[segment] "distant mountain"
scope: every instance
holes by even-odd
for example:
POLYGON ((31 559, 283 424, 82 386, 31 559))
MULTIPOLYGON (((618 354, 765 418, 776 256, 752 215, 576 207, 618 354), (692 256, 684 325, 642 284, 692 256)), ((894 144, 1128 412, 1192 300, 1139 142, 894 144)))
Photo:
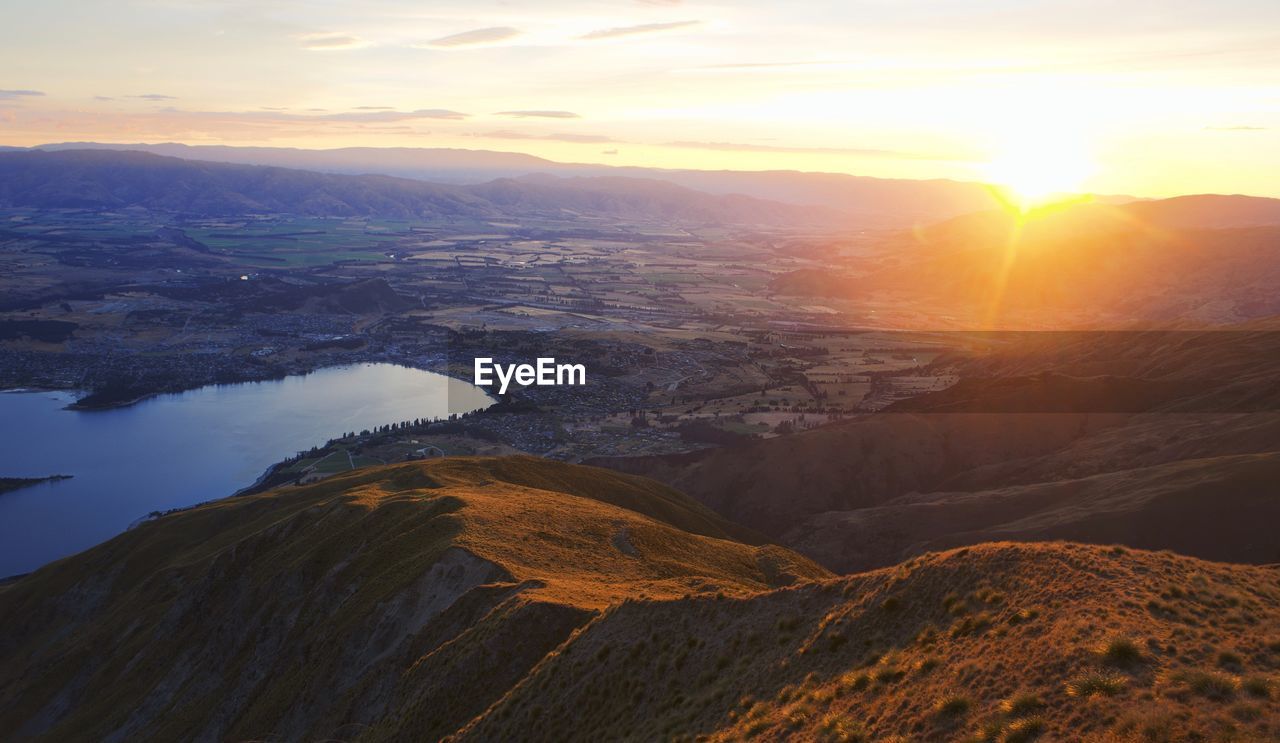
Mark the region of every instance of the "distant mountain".
POLYGON ((158 518, 87 551, 0 586, 0 725, 9 740, 344 740, 836 740, 1000 740, 1135 739, 1128 734, 1167 724, 1199 741, 1222 729, 1226 704, 1238 739, 1263 740, 1280 722, 1273 699, 1280 644, 1267 632, 1280 624, 1280 572, 1272 568, 1218 564, 1175 555, 1062 543, 984 545, 922 556, 890 569, 838 578, 785 549, 736 542, 724 520, 658 484, 601 470, 524 458, 450 459, 364 469, 310 485, 227 499, 158 518))
POLYGON ((472 184, 536 173, 550 173, 574 167, 520 153, 442 148, 389 148, 357 147, 321 150, 262 147, 240 147, 220 145, 188 145, 173 143, 149 144, 107 144, 87 142, 73 142, 42 145, 39 149, 49 151, 94 149, 98 150, 139 151, 191 160, 252 165, 264 165, 321 172, 361 175, 376 174, 445 183, 472 184))
POLYGON ((484 220, 528 216, 558 217, 587 216, 651 220, 680 224, 833 225, 847 219, 833 210, 778 203, 745 197, 704 194, 664 182, 625 178, 555 178, 547 176, 507 179, 471 186, 440 184, 380 175, 341 175, 275 167, 195 161, 140 152, 101 150, 24 151, 0 153, 0 205, 57 208, 118 209, 132 207, 211 216, 263 213, 287 213, 312 216, 371 216, 437 219, 455 218, 484 220))
POLYGON ((381 176, 349 177, 287 169, 200 162, 136 152, 73 150, 56 152, 35 151, 0 153, 0 204, 12 206, 113 209, 133 207, 208 215, 231 215, 251 213, 278 212, 320 216, 378 215, 400 217, 418 216, 487 218, 499 215, 489 204, 459 188, 381 176))
POLYGON ((1239 195, 1190 195, 1165 199, 1136 202, 1125 205, 1122 210, 1145 223, 1175 229, 1239 228, 1270 225, 1275 226, 1280 225, 1280 199, 1243 196, 1239 195))
POLYGON ((82 149, 136 150, 189 159, 286 167, 334 173, 389 175, 444 183, 477 184, 500 178, 514 178, 536 174, 583 177, 623 177, 659 180, 712 194, 737 194, 785 203, 821 206, 841 211, 865 227, 892 227, 926 223, 999 206, 987 185, 947 180, 884 179, 833 173, 810 173, 791 171, 709 171, 561 163, 518 153, 438 148, 348 148, 321 150, 256 147, 194 146, 179 144, 130 144, 64 143, 40 146, 45 150, 82 149))

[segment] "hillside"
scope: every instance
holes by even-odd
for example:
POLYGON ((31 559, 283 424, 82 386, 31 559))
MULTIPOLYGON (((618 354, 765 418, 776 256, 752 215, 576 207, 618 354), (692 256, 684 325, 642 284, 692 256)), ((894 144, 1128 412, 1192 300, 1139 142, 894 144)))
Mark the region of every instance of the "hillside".
POLYGON ((0 588, 0 728, 19 738, 121 740, 309 739, 343 737, 383 718, 397 719, 419 739, 451 732, 498 699, 534 665, 602 610, 627 598, 670 599, 696 593, 740 594, 830 574, 781 548, 751 546, 724 538, 738 530, 705 509, 658 484, 605 471, 525 458, 443 460, 362 470, 311 486, 227 499, 150 521, 102 545, 0 588))
POLYGON ((513 691, 466 728, 457 739, 588 739, 821 740, 846 741, 1273 740, 1280 723, 1275 673, 1280 667, 1280 570, 1234 566, 1157 553, 1059 543, 1033 546, 998 543, 917 558, 894 568, 755 595, 628 602, 607 612, 537 666, 513 691))
POLYGON ((969 334, 975 350, 942 356, 925 371, 959 377, 952 387, 896 402, 884 410, 790 435, 683 455, 601 459, 596 463, 660 480, 701 501, 728 518, 761 531, 836 571, 853 571, 890 565, 927 550, 986 541, 1059 539, 1160 549, 1211 559, 1264 563, 1280 560, 1269 516, 1280 514, 1274 483, 1280 474, 1280 389, 1277 385, 1280 333, 1259 326, 1207 331, 969 334))
POLYGON ((0 587, 0 726, 15 740, 433 740, 738 739, 745 736, 833 740, 1024 740, 1156 732, 1262 739, 1278 730, 1276 674, 1280 664, 1280 574, 1275 569, 1210 563, 1171 554, 1065 544, 992 544, 916 558, 897 567, 839 579, 785 550, 720 539, 725 522, 662 486, 609 472, 524 458, 445 460, 368 469, 307 486, 220 501, 156 519, 98 547, 0 587))

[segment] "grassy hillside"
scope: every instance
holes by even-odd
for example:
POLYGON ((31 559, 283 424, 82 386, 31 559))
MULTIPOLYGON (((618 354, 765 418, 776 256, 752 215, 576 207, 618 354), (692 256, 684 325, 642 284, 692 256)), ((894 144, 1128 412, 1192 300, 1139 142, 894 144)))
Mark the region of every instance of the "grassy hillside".
POLYGON ((1003 543, 928 555, 890 569, 748 596, 701 596, 678 600, 626 602, 596 620, 534 668, 513 691, 466 728, 458 739, 709 740, 956 741, 1103 740, 1123 741, 1274 740, 1280 729, 1276 670, 1280 669, 1280 570, 1210 563, 1168 554, 1067 544, 1019 545, 1003 543))
POLYGON ((549 652, 605 608, 628 598, 669 599, 699 593, 735 595, 830 574, 782 548, 751 546, 723 538, 731 527, 702 507, 656 483, 605 471, 522 457, 507 459, 454 459, 367 469, 306 486, 219 501, 148 522, 92 550, 52 564, 0 590, 0 728, 20 739, 70 740, 343 738, 383 718, 398 719, 420 739, 451 732, 494 702, 549 652))
POLYGON ((1267 740, 1280 732, 1280 570, 1219 564, 1174 555, 1063 543, 987 545, 925 555, 895 567, 839 579, 789 551, 724 539, 727 525, 712 513, 657 483, 598 469, 517 457, 450 459, 366 469, 305 486, 219 501, 151 521, 95 548, 0 588, 0 726, 7 740, 690 740, 783 739, 856 741, 1179 740, 1267 740))

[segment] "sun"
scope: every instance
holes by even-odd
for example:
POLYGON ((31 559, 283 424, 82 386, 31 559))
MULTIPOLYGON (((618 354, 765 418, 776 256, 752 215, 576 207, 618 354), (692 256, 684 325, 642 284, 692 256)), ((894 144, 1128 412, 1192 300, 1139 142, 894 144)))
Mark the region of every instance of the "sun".
POLYGON ((1066 136, 1047 136, 1045 132, 1024 130, 1010 135, 999 142, 997 155, 983 168, 985 178, 997 188, 1008 203, 1023 211, 1076 196, 1080 193, 1093 168, 1087 150, 1080 141, 1066 136))

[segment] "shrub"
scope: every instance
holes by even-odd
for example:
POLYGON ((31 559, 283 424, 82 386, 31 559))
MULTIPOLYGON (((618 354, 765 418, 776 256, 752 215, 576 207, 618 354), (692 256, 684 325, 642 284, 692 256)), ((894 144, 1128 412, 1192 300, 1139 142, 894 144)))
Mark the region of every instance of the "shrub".
POLYGON ((1036 717, 1017 720, 1006 729, 1003 739, 1003 743, 1028 743, 1044 733, 1045 725, 1043 719, 1036 717))
POLYGON ((1242 658, 1238 654, 1228 651, 1218 653, 1217 660, 1218 665, 1225 668, 1238 668, 1242 666, 1243 662, 1242 658))
POLYGON ((875 680, 883 684, 891 684, 901 679, 906 673, 899 668, 892 666, 885 666, 876 670, 873 675, 875 680))
POLYGON ((1239 686, 1238 682, 1233 676, 1211 671, 1185 671, 1174 675, 1174 680, 1182 682, 1194 693, 1215 701, 1223 701, 1233 698, 1239 686))
POLYGON ((1066 686, 1066 690, 1069 696, 1085 698, 1095 695, 1114 696, 1125 689, 1126 681, 1125 677, 1104 673, 1090 673, 1075 678, 1069 681, 1066 686))
POLYGON ((1137 643, 1126 637, 1115 637, 1106 643, 1099 651, 1105 663, 1117 666, 1131 666, 1144 660, 1143 652, 1137 643))
POLYGON ((865 672, 860 673, 848 673, 841 677, 841 687, 853 691, 859 691, 866 688, 872 679, 869 674, 865 672))
POLYGON ((948 717, 959 717, 964 715, 969 711, 972 706, 972 702, 968 697, 961 695, 953 695, 939 700, 935 705, 935 710, 938 715, 948 717))
POLYGON ((1269 698, 1271 689, 1271 680, 1265 677, 1259 676, 1255 676, 1244 680, 1241 687, 1252 696, 1260 698, 1269 698))
POLYGON ((825 716, 821 722, 820 731, 820 739, 834 743, 863 743, 869 740, 869 736, 865 729, 859 724, 849 720, 841 715, 833 713, 825 716))
POLYGON ((952 637, 959 637, 968 634, 975 634, 984 631, 992 625, 993 619, 991 614, 986 611, 976 615, 966 616, 956 622, 952 627, 950 633, 952 637))
POLYGON ((1042 707, 1043 703, 1039 696, 1033 693, 1020 693, 1002 701, 999 708, 1002 713, 1011 717, 1019 717, 1030 713, 1042 707))

